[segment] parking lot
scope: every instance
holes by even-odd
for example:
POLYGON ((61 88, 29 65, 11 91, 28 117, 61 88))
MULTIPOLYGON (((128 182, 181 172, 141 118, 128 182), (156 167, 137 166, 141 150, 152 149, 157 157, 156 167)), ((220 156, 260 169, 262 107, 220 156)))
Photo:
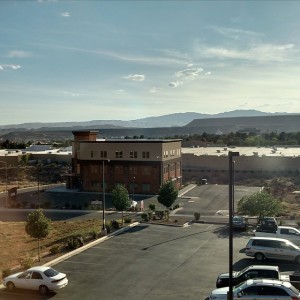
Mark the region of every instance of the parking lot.
MULTIPOLYGON (((52 293, 46 296, 41 296, 36 292, 22 291, 8 292, 4 289, 0 291, 0 299, 12 300, 25 299, 72 299, 76 300, 105 299, 145 299, 204 299, 215 286, 215 282, 218 274, 224 272, 228 272, 228 230, 227 226, 208 224, 194 224, 188 227, 176 227, 141 224, 125 232, 55 265, 54 268, 66 273, 69 279, 69 285, 56 293, 52 293)), ((239 270, 255 262, 252 258, 247 258, 242 250, 245 246, 250 236, 245 233, 235 233, 234 240, 233 270, 239 270)), ((293 271, 298 267, 292 263, 280 263, 280 271, 293 271)), ((271 265, 275 262, 266 262, 271 265)))

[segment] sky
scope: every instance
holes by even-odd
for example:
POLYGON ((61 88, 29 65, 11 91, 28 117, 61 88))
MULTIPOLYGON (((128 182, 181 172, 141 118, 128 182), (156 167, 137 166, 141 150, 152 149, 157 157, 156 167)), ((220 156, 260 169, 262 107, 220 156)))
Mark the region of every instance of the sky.
POLYGON ((101 120, 132 120, 175 113, 193 112, 213 114, 240 109, 253 109, 265 112, 279 112, 300 113, 300 1, 174 1, 170 0, 122 1, 72 1, 46 0, 26 1, 0 0, 0 125, 40 122, 67 122, 101 120))

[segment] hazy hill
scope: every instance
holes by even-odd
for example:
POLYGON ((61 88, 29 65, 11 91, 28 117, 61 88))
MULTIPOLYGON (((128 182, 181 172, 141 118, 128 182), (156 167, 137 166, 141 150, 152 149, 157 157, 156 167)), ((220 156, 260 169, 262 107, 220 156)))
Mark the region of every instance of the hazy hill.
POLYGON ((272 114, 255 110, 236 110, 215 114, 205 114, 193 112, 176 113, 154 117, 150 117, 128 121, 116 120, 95 120, 83 122, 61 122, 45 123, 41 122, 5 125, 0 125, 0 129, 2 133, 11 131, 11 129, 33 129, 54 130, 62 130, 68 128, 78 128, 82 127, 87 128, 87 127, 92 128, 98 127, 99 128, 121 128, 125 127, 144 128, 169 127, 177 126, 178 127, 186 125, 195 119, 227 118, 237 117, 254 116, 283 115, 288 113, 276 113, 272 114))
POLYGON ((58 123, 30 123, 31 127, 37 126, 38 128, 27 128, 28 124, 22 124, 25 128, 10 128, 0 129, 0 139, 13 141, 35 141, 39 140, 48 141, 53 141, 69 139, 73 139, 72 131, 77 130, 99 130, 99 137, 110 138, 131 137, 162 138, 205 133, 215 134, 221 132, 225 134, 238 131, 245 131, 268 132, 299 132, 300 114, 270 114, 252 110, 250 111, 242 111, 238 110, 214 115, 209 115, 194 113, 184 113, 172 114, 159 117, 154 117, 130 121, 110 121, 113 122, 120 122, 124 125, 132 125, 131 127, 103 124, 101 123, 106 121, 74 122, 58 123), (171 125, 176 123, 176 127, 171 125), (146 127, 151 125, 153 127, 146 127))

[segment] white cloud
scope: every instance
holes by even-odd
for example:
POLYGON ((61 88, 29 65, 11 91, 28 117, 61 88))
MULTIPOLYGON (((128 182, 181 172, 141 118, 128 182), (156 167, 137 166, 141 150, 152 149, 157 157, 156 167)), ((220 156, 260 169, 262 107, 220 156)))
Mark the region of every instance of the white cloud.
POLYGON ((212 73, 209 71, 204 74, 206 76, 210 76, 212 73))
POLYGON ((145 75, 141 74, 131 74, 122 78, 134 81, 144 81, 145 79, 145 75))
POLYGON ((181 78, 183 80, 188 80, 188 81, 196 79, 203 70, 202 68, 189 68, 191 69, 187 69, 180 71, 176 72, 175 75, 177 78, 181 78))
POLYGON ((221 27, 214 26, 210 26, 209 28, 218 33, 229 38, 236 40, 240 39, 241 37, 245 38, 245 37, 247 38, 252 37, 250 38, 263 36, 263 34, 261 33, 256 32, 247 30, 231 28, 221 27))
POLYGON ((0 70, 11 69, 16 70, 21 68, 21 66, 19 65, 15 65, 3 64, 5 65, 0 65, 0 70))
POLYGON ((24 58, 32 56, 31 52, 19 50, 11 50, 7 55, 7 57, 12 58, 24 58))
POLYGON ((64 12, 60 14, 62 15, 60 16, 65 17, 70 17, 71 16, 69 12, 64 12))
POLYGON ((270 62, 275 61, 279 62, 288 61, 292 59, 292 57, 297 51, 294 44, 277 45, 275 44, 262 44, 258 45, 253 45, 247 50, 230 49, 222 47, 202 47, 197 50, 199 56, 203 56, 208 58, 227 59, 238 59, 256 61, 261 61, 270 62))

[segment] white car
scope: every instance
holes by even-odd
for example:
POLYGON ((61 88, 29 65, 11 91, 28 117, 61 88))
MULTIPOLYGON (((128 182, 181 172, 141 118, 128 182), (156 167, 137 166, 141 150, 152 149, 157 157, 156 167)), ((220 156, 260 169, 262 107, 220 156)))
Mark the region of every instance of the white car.
POLYGON ((35 290, 39 290, 41 294, 45 294, 49 292, 47 291, 60 289, 68 285, 68 280, 66 274, 61 273, 50 267, 42 266, 37 266, 29 269, 23 272, 16 273, 4 278, 3 283, 7 289, 12 290, 16 288, 35 290))
MULTIPOLYGON (((237 285, 233 287, 233 299, 240 299, 255 300, 261 299, 265 300, 268 299, 272 300, 276 299, 285 300, 300 300, 300 292, 289 282, 281 281, 273 279, 250 279, 237 285)), ((212 300, 226 300, 228 296, 229 287, 224 287, 213 290, 210 295, 207 299, 212 300)))
POLYGON ((135 209, 136 208, 138 203, 137 202, 137 201, 132 200, 130 206, 131 208, 135 209))

